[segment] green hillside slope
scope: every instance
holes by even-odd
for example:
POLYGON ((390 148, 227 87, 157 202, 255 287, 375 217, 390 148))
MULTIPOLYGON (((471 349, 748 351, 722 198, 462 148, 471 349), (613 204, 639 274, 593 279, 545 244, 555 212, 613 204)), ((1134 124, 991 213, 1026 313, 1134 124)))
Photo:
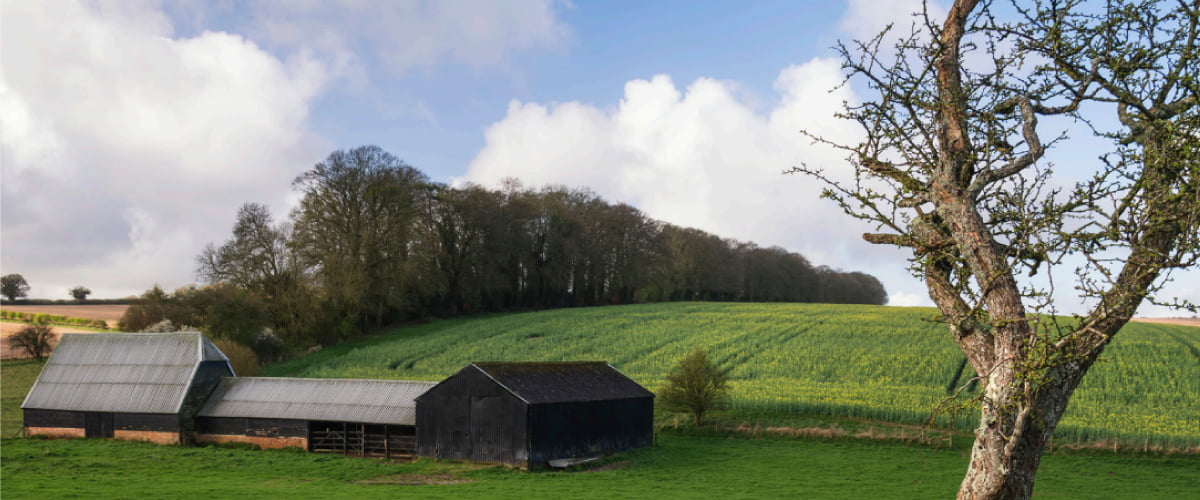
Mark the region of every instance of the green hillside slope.
MULTIPOLYGON (((653 390, 663 383, 666 372, 696 345, 708 349, 711 357, 730 370, 733 401, 736 409, 784 411, 920 423, 942 397, 962 356, 942 326, 923 320, 934 313, 930 309, 808 304, 674 303, 557 310, 441 321, 399 329, 365 341, 337 346, 267 369, 269 375, 437 380, 454 372, 470 361, 605 360, 653 390)), ((1058 431, 1060 441, 1116 439, 1177 447, 1200 445, 1200 362, 1195 353, 1200 343, 1200 328, 1132 323, 1120 333, 1078 390, 1058 431)), ((971 429, 973 412, 949 424, 962 429, 971 429)))

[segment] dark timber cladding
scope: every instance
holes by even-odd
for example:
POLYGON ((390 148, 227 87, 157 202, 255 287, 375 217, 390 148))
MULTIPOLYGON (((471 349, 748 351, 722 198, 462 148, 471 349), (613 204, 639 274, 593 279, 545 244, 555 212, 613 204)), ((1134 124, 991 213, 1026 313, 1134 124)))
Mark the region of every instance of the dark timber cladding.
POLYGON ((223 380, 197 416, 198 442, 246 442, 265 448, 298 447, 317 452, 333 452, 359 456, 389 457, 414 454, 415 450, 415 398, 433 386, 433 382, 385 380, 287 378, 228 378, 223 380))
POLYGON ((544 467, 550 460, 604 455, 653 444, 653 394, 605 362, 522 363, 478 363, 469 365, 417 398, 417 433, 418 455, 436 458, 494 462, 522 468, 544 467))
POLYGON ((138 334, 64 334, 23 403, 26 435, 109 438, 152 441, 165 444, 185 442, 192 428, 192 416, 221 377, 234 375, 227 359, 212 343, 198 333, 138 334))

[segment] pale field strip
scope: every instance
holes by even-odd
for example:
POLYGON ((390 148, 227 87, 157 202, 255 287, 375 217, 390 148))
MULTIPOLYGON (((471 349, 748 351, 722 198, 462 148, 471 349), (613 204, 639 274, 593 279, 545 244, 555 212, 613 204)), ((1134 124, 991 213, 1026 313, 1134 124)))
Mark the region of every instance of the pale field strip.
MULTIPOLYGON (((5 305, 0 309, 37 314, 47 314, 86 319, 100 319, 106 321, 110 328, 114 328, 129 306, 125 305, 82 305, 5 305)), ((0 325, 0 338, 5 339, 0 344, 0 359, 16 359, 26 357, 24 352, 11 349, 8 344, 7 339, 10 335, 14 334, 26 325, 18 322, 2 321, 0 325)), ((52 328, 57 336, 66 333, 96 333, 92 331, 61 325, 53 325, 52 328)))

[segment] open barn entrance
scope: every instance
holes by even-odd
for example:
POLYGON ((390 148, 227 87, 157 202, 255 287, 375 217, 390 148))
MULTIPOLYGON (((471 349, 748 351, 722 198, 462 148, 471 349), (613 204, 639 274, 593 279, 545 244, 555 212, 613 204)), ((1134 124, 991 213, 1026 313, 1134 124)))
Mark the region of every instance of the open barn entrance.
POLYGON ((309 422, 309 451, 318 452, 340 453, 351 456, 382 458, 410 457, 415 453, 416 447, 415 427, 408 426, 322 421, 309 422))

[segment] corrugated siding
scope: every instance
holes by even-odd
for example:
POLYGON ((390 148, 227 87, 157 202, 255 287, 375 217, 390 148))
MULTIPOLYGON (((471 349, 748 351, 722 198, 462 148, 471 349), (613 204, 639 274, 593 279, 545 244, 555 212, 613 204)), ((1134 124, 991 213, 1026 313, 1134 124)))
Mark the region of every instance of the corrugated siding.
POLYGON ((124 413, 177 413, 196 367, 203 358, 227 359, 199 333, 123 334, 64 334, 21 407, 28 408, 124 413))
POLYGON ((198 415, 202 417, 237 417, 335 421, 403 425, 416 425, 415 398, 434 386, 433 382, 345 379, 262 378, 240 377, 223 379, 198 415))

